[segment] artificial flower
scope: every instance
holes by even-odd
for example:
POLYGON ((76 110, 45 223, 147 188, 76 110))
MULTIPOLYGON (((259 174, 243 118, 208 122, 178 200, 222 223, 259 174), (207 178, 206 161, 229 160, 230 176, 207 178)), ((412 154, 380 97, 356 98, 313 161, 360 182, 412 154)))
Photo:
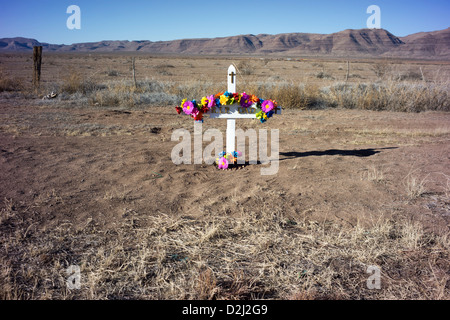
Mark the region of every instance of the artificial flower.
POLYGON ((197 108, 194 107, 191 113, 191 116, 194 117, 200 112, 197 108))
POLYGON ((196 111, 198 112, 194 115, 193 116, 194 120, 198 121, 202 121, 203 119, 203 112, 199 111, 196 111))
POLYGON ((274 108, 274 103, 270 100, 265 100, 261 105, 261 107, 262 111, 266 113, 273 110, 274 108))
POLYGON ((181 107, 177 106, 175 108, 178 114, 182 114, 181 113, 183 110, 181 107))
POLYGON ((227 157, 228 162, 231 164, 232 164, 236 163, 236 159, 237 160, 232 154, 228 154, 227 157))
POLYGON ((225 95, 220 96, 220 104, 222 105, 226 105, 228 103, 229 99, 229 97, 228 96, 224 94, 225 95))
POLYGON ((242 154, 240 151, 233 151, 232 156, 233 154, 233 157, 237 158, 243 155, 242 154))
POLYGON ((221 92, 217 94, 213 97, 216 99, 219 99, 220 97, 220 96, 224 95, 224 92, 221 92))
POLYGON ((207 97, 203 97, 201 101, 201 105, 203 106, 207 106, 209 102, 208 98, 207 97))
POLYGON ((244 92, 241 97, 240 100, 240 105, 245 108, 249 107, 253 104, 253 100, 252 102, 251 97, 244 92))
POLYGON ((262 111, 260 111, 256 114, 256 118, 260 120, 262 124, 263 123, 266 122, 268 118, 266 114, 261 110, 262 111))
POLYGON ((197 110, 194 106, 193 102, 189 101, 185 101, 182 106, 183 106, 183 111, 186 112, 184 113, 189 115, 191 114, 196 110, 197 110))
POLYGON ((215 100, 214 95, 210 95, 208 98, 209 102, 208 100, 208 104, 207 107, 210 108, 214 107, 215 105, 215 100))
POLYGON ((257 115, 255 115, 257 119, 261 119, 264 112, 261 110, 257 113, 255 114, 257 115))
POLYGON ((218 164, 218 168, 221 169, 226 170, 228 167, 228 162, 226 158, 225 157, 221 157, 219 160, 218 164))
POLYGON ((203 106, 202 107, 200 110, 202 113, 206 113, 209 112, 210 109, 209 109, 207 105, 203 106))

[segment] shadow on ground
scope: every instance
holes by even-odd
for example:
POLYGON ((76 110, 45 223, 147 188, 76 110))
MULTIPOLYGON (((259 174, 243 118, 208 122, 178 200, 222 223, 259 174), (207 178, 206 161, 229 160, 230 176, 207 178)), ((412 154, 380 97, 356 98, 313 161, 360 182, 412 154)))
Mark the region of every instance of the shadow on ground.
POLYGON ((328 156, 337 155, 344 156, 367 157, 372 156, 378 153, 382 152, 382 150, 396 149, 399 147, 387 147, 385 148, 381 148, 375 149, 371 148, 367 149, 349 150, 343 150, 333 149, 321 151, 317 151, 297 152, 296 151, 290 152, 280 152, 280 156, 284 156, 286 158, 280 158, 280 160, 287 160, 297 158, 301 158, 311 156, 328 156))

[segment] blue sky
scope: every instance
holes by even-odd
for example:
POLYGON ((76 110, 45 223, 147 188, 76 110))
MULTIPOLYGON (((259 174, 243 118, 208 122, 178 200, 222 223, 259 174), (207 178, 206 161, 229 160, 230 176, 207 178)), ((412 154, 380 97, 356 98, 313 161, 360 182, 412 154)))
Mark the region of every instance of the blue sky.
POLYGON ((331 33, 349 29, 366 28, 366 22, 370 15, 365 12, 370 5, 378 5, 381 10, 381 27, 400 37, 417 32, 438 30, 450 27, 450 0, 429 0, 425 1, 413 0, 335 0, 331 1, 277 0, 206 1, 200 0, 182 1, 164 0, 166 1, 140 0, 117 1, 113 0, 42 0, 36 1, 0 0, 0 38, 21 36, 55 44, 67 44, 108 40, 149 40, 153 41, 189 38, 218 37, 245 34, 257 34, 264 33, 273 34, 293 32, 324 33, 331 33), (65 24, 70 15, 65 12, 70 5, 78 5, 81 10, 81 30, 69 30, 65 24))

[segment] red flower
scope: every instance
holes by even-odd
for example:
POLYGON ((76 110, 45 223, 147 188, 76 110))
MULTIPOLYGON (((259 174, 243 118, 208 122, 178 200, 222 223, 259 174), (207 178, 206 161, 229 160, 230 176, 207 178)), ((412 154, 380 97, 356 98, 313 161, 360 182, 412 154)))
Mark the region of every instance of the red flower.
POLYGON ((207 113, 209 110, 208 106, 206 105, 205 107, 204 105, 200 111, 203 113, 207 113))
POLYGON ((181 107, 177 106, 175 108, 178 114, 182 114, 181 113, 183 109, 181 107))
POLYGON ((194 117, 193 115, 194 120, 199 121, 203 119, 203 112, 199 111, 201 112, 198 112, 194 117))

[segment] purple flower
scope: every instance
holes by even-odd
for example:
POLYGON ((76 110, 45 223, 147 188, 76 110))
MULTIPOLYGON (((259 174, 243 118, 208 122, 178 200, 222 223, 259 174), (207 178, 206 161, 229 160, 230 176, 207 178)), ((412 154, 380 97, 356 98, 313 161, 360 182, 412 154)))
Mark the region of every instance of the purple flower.
POLYGON ((244 92, 241 97, 240 101, 240 105, 245 108, 250 107, 253 103, 250 96, 244 92))

